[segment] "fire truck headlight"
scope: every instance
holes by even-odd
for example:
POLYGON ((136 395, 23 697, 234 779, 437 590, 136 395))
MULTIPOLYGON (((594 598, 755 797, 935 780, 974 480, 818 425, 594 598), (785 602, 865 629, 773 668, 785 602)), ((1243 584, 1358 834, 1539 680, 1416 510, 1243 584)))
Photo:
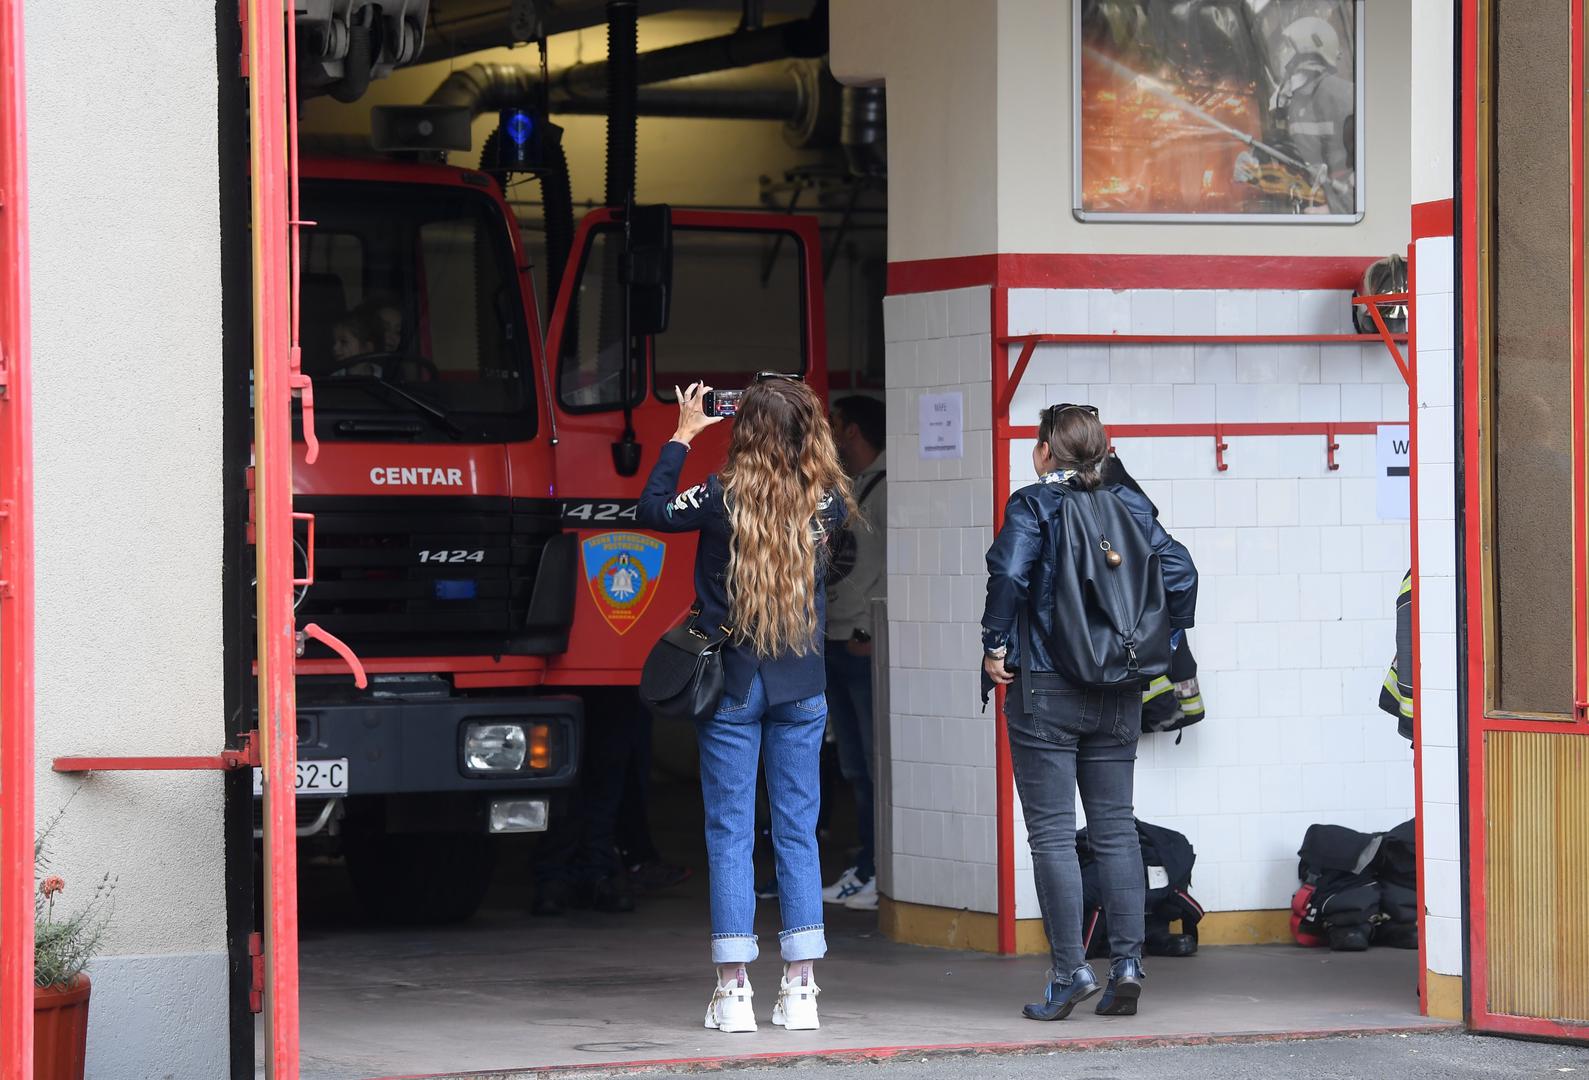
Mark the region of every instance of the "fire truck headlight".
POLYGON ((464 765, 473 772, 495 772, 500 773, 517 772, 523 768, 529 752, 529 738, 524 723, 471 723, 466 727, 463 744, 464 765))
POLYGON ((541 832, 548 828, 548 802, 542 799, 500 799, 490 803, 489 830, 493 834, 508 833, 541 832))

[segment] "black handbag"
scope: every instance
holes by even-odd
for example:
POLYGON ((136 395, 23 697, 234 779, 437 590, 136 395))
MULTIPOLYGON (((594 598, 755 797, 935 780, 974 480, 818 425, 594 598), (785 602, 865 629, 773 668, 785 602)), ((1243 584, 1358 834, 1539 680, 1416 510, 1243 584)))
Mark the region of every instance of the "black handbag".
POLYGON ((700 721, 709 717, 716 711, 724 690, 724 671, 721 650, 733 632, 732 628, 720 625, 715 633, 708 633, 697 625, 701 610, 697 603, 684 623, 666 632, 652 649, 643 666, 639 687, 640 696, 656 716, 663 718, 700 721))

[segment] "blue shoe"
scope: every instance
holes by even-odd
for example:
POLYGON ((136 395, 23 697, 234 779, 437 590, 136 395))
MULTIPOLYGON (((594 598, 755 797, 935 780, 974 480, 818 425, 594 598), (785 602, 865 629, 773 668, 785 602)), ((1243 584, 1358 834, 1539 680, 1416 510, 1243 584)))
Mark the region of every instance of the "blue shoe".
POLYGON ((1075 969, 1068 984, 1053 980, 1047 988, 1044 1001, 1027 1004, 1023 1009, 1023 1015, 1030 1020, 1051 1021, 1062 1020, 1069 1016, 1075 1006, 1098 993, 1101 987, 1091 969, 1085 964, 1075 969))
POLYGON ((1115 960, 1112 965, 1106 989, 1095 1010, 1098 1015, 1135 1015, 1145 973, 1139 960, 1132 958, 1115 960))

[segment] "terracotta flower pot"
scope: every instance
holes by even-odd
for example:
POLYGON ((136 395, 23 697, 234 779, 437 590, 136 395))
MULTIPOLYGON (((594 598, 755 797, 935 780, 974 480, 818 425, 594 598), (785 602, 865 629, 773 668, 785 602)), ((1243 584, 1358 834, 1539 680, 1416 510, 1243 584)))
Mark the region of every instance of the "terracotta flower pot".
POLYGON ((35 1025, 34 1080, 83 1080, 89 1003, 91 984, 87 975, 81 975, 66 987, 35 987, 34 995, 35 1025))

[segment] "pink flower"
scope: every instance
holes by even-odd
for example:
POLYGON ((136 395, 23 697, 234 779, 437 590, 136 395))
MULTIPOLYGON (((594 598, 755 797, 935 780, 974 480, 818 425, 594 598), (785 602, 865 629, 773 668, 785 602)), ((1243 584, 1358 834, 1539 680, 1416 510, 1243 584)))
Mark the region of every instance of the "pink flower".
POLYGON ((39 886, 39 891, 47 900, 51 900, 57 894, 65 890, 65 882, 60 876, 52 875, 45 878, 39 886))

